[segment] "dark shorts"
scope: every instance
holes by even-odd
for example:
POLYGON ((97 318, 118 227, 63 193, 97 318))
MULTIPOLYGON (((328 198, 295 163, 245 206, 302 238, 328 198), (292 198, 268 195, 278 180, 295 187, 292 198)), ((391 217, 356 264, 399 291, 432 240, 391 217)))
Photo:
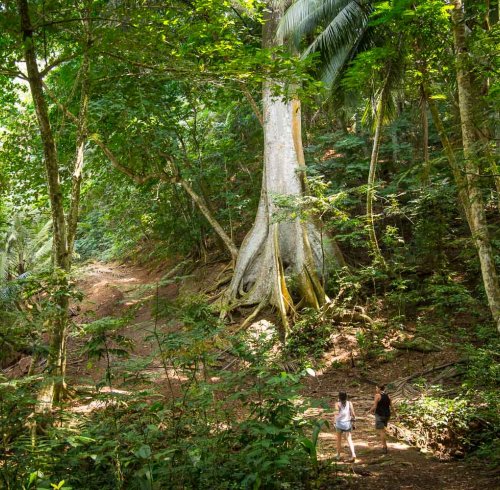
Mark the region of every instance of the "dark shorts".
POLYGON ((387 425, 390 417, 386 417, 376 414, 375 415, 375 428, 378 429, 383 429, 388 426, 387 425))

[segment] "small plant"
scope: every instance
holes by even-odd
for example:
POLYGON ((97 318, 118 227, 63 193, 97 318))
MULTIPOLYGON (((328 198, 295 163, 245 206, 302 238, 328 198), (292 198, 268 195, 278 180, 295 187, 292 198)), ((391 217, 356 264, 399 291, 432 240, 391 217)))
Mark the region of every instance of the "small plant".
POLYGON ((118 332, 122 329, 131 321, 128 317, 120 318, 105 317, 83 326, 82 333, 90 337, 83 348, 83 352, 89 357, 89 361, 88 368, 92 367, 91 359, 95 359, 100 360, 104 358, 106 363, 105 379, 101 385, 106 384, 111 388, 113 379, 112 364, 112 355, 123 358, 128 356, 133 347, 133 340, 118 332))
POLYGON ((302 368, 308 366, 313 362, 318 362, 322 356, 332 345, 332 335, 335 331, 335 327, 330 319, 324 317, 323 313, 308 309, 303 312, 300 318, 295 324, 288 338, 284 348, 283 357, 286 358, 290 357, 297 361, 302 368))

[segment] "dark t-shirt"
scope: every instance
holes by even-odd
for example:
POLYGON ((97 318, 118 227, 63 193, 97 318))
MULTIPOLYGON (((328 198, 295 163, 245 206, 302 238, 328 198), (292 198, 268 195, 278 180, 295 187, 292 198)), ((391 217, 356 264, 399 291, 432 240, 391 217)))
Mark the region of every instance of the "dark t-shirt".
POLYGON ((385 393, 381 393, 381 398, 378 402, 376 407, 375 412, 378 416, 389 418, 390 416, 390 400, 389 396, 385 393))

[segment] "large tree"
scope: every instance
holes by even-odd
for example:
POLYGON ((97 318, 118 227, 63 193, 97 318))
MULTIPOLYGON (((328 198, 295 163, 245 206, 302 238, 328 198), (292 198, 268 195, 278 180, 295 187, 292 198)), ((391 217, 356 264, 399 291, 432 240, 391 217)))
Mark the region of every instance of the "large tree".
MULTIPOLYGON (((284 93, 284 83, 278 80, 268 79, 263 84, 262 100, 264 141, 264 167, 260 200, 254 224, 241 246, 231 283, 224 296, 229 308, 239 305, 258 305, 256 311, 269 302, 277 308, 281 317, 285 336, 288 323, 288 315, 296 303, 318 308, 328 300, 324 290, 320 276, 325 258, 318 233, 313 224, 296 218, 278 221, 276 217, 277 207, 274 199, 276 195, 292 197, 301 197, 305 191, 305 165, 302 143, 300 102, 293 92, 284 93)), ((284 11, 284 3, 270 1, 264 14, 263 37, 263 47, 268 50, 283 43, 276 36, 279 23, 284 11)))

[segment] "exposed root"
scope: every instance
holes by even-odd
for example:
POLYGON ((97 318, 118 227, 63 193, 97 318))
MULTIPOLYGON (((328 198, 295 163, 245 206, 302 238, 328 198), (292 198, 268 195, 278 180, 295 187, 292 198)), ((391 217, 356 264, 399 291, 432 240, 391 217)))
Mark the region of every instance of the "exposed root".
POLYGON ((207 294, 207 295, 217 290, 226 284, 231 281, 231 275, 226 275, 228 276, 223 277, 207 288, 203 291, 203 294, 207 294))
POLYGON ((333 311, 327 310, 331 317, 343 321, 347 318, 349 322, 357 321, 361 323, 366 323, 370 325, 374 325, 375 321, 371 317, 365 313, 361 311, 357 311, 355 306, 352 310, 342 309, 338 309, 333 311))
POLYGON ((186 260, 181 262, 175 266, 160 279, 164 281, 171 279, 176 276, 178 272, 180 272, 183 268, 183 267, 190 261, 186 260))
POLYGON ((252 313, 245 319, 239 328, 239 329, 243 329, 255 319, 262 309, 266 306, 266 302, 262 301, 263 302, 259 303, 252 313))

